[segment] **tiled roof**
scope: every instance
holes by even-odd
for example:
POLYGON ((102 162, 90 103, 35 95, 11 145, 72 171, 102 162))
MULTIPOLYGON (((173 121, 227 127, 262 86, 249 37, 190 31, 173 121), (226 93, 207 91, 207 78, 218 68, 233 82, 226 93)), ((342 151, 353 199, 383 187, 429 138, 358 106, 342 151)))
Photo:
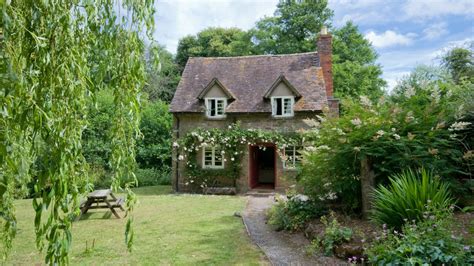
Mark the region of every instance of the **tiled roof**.
POLYGON ((295 105, 295 111, 311 111, 320 110, 327 105, 327 100, 322 71, 316 52, 295 54, 230 57, 207 57, 189 58, 170 106, 171 112, 203 112, 204 103, 197 98, 203 90, 213 79, 217 79, 235 98, 227 107, 226 112, 230 113, 235 112, 271 112, 270 100, 264 98, 265 94, 278 78, 283 75, 286 79, 301 95, 295 105))

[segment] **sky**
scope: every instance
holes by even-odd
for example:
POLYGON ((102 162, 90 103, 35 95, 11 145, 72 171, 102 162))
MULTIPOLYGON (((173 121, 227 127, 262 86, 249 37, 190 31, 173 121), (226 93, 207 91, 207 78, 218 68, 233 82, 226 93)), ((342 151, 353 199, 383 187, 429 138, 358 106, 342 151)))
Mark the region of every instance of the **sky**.
MULTIPOLYGON (((359 26, 360 31, 373 45, 379 56, 377 61, 383 68, 383 78, 387 81, 389 90, 395 85, 397 80, 406 75, 419 64, 438 65, 440 56, 450 48, 457 46, 472 46, 474 39, 474 0, 329 0, 329 6, 335 13, 331 24, 336 27, 341 27, 348 21, 352 21, 359 26)), ((158 42, 166 46, 166 49, 175 54, 179 39, 187 35, 196 33, 208 27, 214 26, 225 27, 236 27, 247 30, 253 27, 256 21, 265 16, 271 16, 275 10, 278 0, 157 0, 156 28, 155 37, 158 42)))

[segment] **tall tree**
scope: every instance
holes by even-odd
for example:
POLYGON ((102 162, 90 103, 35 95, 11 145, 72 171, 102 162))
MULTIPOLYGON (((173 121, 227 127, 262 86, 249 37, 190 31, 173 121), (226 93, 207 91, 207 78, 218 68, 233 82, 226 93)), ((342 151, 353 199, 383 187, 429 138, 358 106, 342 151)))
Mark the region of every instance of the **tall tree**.
POLYGON ((310 0, 304 1, 284 0, 279 2, 273 17, 265 17, 256 23, 255 28, 249 31, 255 44, 254 49, 256 54, 282 54, 315 51, 315 40, 317 33, 319 33, 323 25, 329 26, 333 14, 332 10, 328 8, 328 0, 310 0))
MULTIPOLYGON (((147 29, 147 36, 151 37, 153 23, 154 1, 77 0, 73 1, 2 1, 1 27, 4 35, 0 42, 0 83, 0 182, 0 211, 4 259, 16 232, 16 221, 13 203, 13 195, 15 187, 26 183, 35 175, 33 207, 36 213, 34 221, 37 247, 41 250, 45 249, 45 263, 52 265, 67 265, 72 240, 71 229, 73 220, 78 212, 80 195, 88 190, 87 165, 84 159, 82 145, 82 133, 87 124, 88 106, 99 89, 110 89, 113 93, 114 108, 111 131, 111 167, 114 172, 112 187, 115 191, 121 187, 123 177, 132 175, 135 164, 135 137, 139 135, 139 93, 146 79, 142 30, 147 29)), ((126 183, 128 219, 125 236, 129 249, 133 239, 132 220, 132 210, 136 199, 130 189, 131 183, 126 183)))
POLYGON ((169 103, 173 96, 180 79, 180 73, 179 66, 175 62, 173 55, 169 52, 162 46, 158 46, 157 49, 159 55, 160 61, 160 68, 158 72, 154 66, 152 61, 148 60, 147 65, 148 80, 146 85, 143 91, 148 93, 149 100, 153 101, 160 100, 169 103))
POLYGON ((180 40, 178 45, 176 59, 177 64, 183 69, 189 57, 198 56, 205 57, 220 56, 224 57, 233 56, 247 55, 251 54, 251 47, 250 36, 243 30, 236 28, 222 28, 210 27, 200 32, 195 36, 190 35, 185 37, 180 40))
POLYGON ((347 22, 342 28, 335 29, 333 35, 333 69, 334 89, 336 97, 353 97, 363 95, 376 98, 384 93, 382 89, 387 83, 381 78, 382 72, 381 66, 375 63, 378 55, 374 50, 369 41, 359 32, 358 27, 351 22, 347 22))
POLYGON ((443 56, 442 60, 443 64, 450 72, 453 78, 457 83, 464 78, 474 82, 474 59, 472 50, 467 49, 458 47, 449 51, 443 56))

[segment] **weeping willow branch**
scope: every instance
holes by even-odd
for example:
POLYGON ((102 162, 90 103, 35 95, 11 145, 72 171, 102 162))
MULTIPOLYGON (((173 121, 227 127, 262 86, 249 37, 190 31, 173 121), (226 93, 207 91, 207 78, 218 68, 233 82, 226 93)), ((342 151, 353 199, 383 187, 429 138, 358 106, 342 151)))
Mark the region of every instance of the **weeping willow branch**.
POLYGON ((82 154, 82 132, 87 126, 88 107, 98 90, 106 88, 114 91, 115 112, 114 125, 110 134, 113 145, 111 164, 114 170, 113 190, 125 189, 127 193, 127 214, 129 218, 126 227, 126 243, 130 250, 133 242, 132 211, 137 199, 130 189, 137 181, 128 182, 130 176, 134 177, 135 157, 134 151, 135 139, 139 134, 139 93, 145 83, 144 38, 141 31, 145 30, 150 36, 153 31, 154 1, 71 0, 67 1, 9 1, 2 4, 0 43, 0 215, 2 230, 2 256, 6 258, 16 231, 16 218, 13 203, 15 189, 33 180, 34 184, 33 206, 35 213, 36 244, 39 250, 45 250, 45 263, 50 264, 67 264, 72 240, 71 229, 73 220, 79 211, 79 198, 90 188, 87 174, 88 166, 82 154), (118 14, 116 10, 125 10, 125 15, 118 14))

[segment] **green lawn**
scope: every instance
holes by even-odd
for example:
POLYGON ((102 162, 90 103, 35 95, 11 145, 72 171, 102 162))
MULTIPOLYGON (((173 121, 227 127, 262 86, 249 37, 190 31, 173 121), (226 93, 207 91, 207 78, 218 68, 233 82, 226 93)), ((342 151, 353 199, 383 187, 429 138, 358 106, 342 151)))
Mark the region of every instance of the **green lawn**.
MULTIPOLYGON (((255 245, 251 243, 241 219, 233 216, 235 211, 242 211, 247 200, 243 197, 229 196, 176 195, 170 194, 170 187, 161 186, 140 188, 136 190, 140 202, 135 211, 135 229, 136 235, 133 253, 127 253, 124 241, 124 228, 126 219, 117 219, 104 210, 90 210, 91 214, 84 215, 81 221, 74 223, 73 234, 73 246, 70 264, 94 265, 113 264, 154 265, 158 264, 187 265, 205 264, 210 265, 251 265, 266 264, 262 254, 255 245), (95 241, 94 249, 87 251, 86 244, 90 248, 92 241, 95 241)), ((17 200, 16 204, 19 230, 13 245, 13 250, 6 264, 14 264, 31 265, 43 262, 42 257, 36 250, 35 245, 33 219, 34 213, 31 206, 31 200, 17 200)))

